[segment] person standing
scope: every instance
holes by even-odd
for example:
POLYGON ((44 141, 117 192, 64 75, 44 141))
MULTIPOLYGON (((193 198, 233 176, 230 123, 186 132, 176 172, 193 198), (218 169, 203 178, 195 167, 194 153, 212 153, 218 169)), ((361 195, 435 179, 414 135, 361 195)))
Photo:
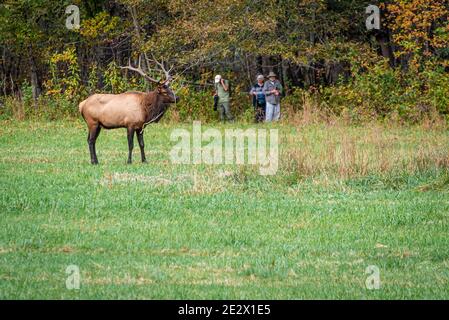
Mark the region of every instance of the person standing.
POLYGON ((264 79, 265 79, 263 75, 258 75, 257 78, 257 82, 251 89, 250 93, 253 97, 253 105, 255 112, 255 119, 256 123, 259 122, 263 122, 265 119, 266 100, 264 90, 264 79))
POLYGON ((233 117, 230 110, 230 104, 229 81, 222 78, 220 74, 215 77, 215 96, 218 96, 218 109, 221 122, 225 122, 225 116, 228 121, 233 121, 233 117))
POLYGON ((265 120, 266 122, 277 121, 280 119, 280 105, 282 89, 282 86, 277 77, 275 73, 271 71, 268 76, 269 80, 265 82, 263 89, 266 97, 266 115, 265 120))

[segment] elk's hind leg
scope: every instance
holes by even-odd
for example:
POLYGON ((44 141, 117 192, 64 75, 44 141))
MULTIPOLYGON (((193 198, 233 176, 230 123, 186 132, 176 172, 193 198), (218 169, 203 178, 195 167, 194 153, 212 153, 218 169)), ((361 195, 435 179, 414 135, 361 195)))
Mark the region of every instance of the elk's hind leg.
POLYGON ((132 153, 134 145, 134 139, 135 129, 133 128, 128 128, 127 131, 128 143, 129 151, 128 162, 126 163, 131 164, 132 162, 132 153))
POLYGON ((139 145, 141 153, 142 164, 143 163, 147 163, 144 151, 144 144, 143 129, 138 129, 136 132, 139 145))
POLYGON ((100 132, 101 128, 99 124, 95 124, 97 125, 91 126, 89 127, 88 140, 89 149, 91 158, 91 163, 95 165, 98 164, 98 161, 96 153, 96 148, 95 144, 100 132))

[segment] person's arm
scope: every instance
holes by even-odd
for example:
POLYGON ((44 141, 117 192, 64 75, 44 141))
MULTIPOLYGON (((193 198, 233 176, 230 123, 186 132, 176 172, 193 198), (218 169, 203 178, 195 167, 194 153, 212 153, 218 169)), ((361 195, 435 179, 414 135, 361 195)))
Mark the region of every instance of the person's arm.
POLYGON ((279 82, 277 86, 277 89, 279 93, 279 95, 282 95, 283 93, 283 88, 280 82, 279 82))
POLYGON ((221 79, 221 83, 223 87, 224 91, 228 91, 228 88, 229 90, 227 83, 226 85, 227 81, 228 80, 225 80, 221 79))
POLYGON ((269 90, 269 86, 267 81, 264 85, 263 90, 266 96, 272 95, 273 94, 272 90, 269 90))

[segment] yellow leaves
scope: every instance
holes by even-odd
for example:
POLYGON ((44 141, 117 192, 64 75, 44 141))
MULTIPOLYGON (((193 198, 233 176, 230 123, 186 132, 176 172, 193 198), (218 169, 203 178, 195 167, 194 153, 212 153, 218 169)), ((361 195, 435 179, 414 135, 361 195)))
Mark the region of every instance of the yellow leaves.
POLYGON ((92 19, 84 20, 81 25, 80 34, 84 37, 90 40, 95 39, 101 37, 109 36, 115 30, 116 30, 120 20, 118 17, 112 17, 106 12, 101 12, 92 19))
POLYGON ((449 17, 449 12, 446 4, 447 0, 436 0, 432 1, 422 0, 398 0, 393 3, 386 5, 388 26, 393 32, 393 41, 400 46, 400 50, 398 51, 396 56, 411 54, 426 57, 431 56, 430 48, 440 48, 447 47, 449 30, 447 29, 442 32, 437 26, 443 21, 449 17))
MULTIPOLYGON (((48 90, 46 91, 46 95, 49 96, 57 95, 61 93, 61 90, 59 89, 51 89, 53 90, 48 90)), ((49 83, 46 84, 49 85, 49 83)))
POLYGON ((45 86, 48 91, 47 94, 52 95, 64 92, 67 98, 71 98, 79 91, 80 77, 80 72, 75 47, 70 47, 63 52, 53 54, 50 58, 50 63, 51 79, 45 82, 45 86))
POLYGON ((73 47, 69 48, 63 52, 54 54, 50 59, 50 61, 52 64, 56 64, 60 62, 64 62, 67 63, 72 64, 77 62, 77 59, 75 49, 76 48, 73 47))

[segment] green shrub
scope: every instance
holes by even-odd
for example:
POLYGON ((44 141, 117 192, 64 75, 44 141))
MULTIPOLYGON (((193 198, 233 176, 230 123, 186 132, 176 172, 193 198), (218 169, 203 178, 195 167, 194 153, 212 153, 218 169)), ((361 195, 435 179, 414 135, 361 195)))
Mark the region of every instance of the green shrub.
POLYGON ((352 80, 347 83, 341 83, 336 86, 321 88, 320 93, 320 105, 330 108, 335 114, 340 115, 344 112, 350 115, 354 121, 376 118, 385 118, 395 114, 402 120, 409 122, 416 122, 437 112, 442 115, 449 114, 449 76, 442 68, 430 63, 426 67, 422 72, 418 73, 411 71, 406 72, 390 68, 385 61, 379 61, 371 70, 355 74, 352 80))
MULTIPOLYGON (((407 72, 391 68, 385 59, 372 63, 362 71, 352 68, 353 76, 350 81, 341 81, 333 86, 305 89, 293 88, 288 96, 283 99, 282 108, 286 119, 292 119, 298 115, 309 115, 315 111, 331 117, 341 117, 350 122, 362 122, 377 119, 396 119, 400 121, 413 123, 426 119, 433 118, 437 115, 449 118, 449 74, 436 63, 430 61, 419 72, 413 69, 407 72)), ((20 119, 36 117, 47 119, 57 119, 69 117, 79 117, 77 104, 91 94, 99 92, 110 93, 119 93, 129 91, 146 91, 153 89, 141 77, 121 71, 115 62, 111 62, 106 68, 101 68, 96 65, 91 66, 86 83, 80 82, 78 68, 73 50, 67 50, 61 54, 54 55, 51 62, 52 78, 45 83, 45 90, 37 102, 33 102, 32 87, 25 81, 21 87, 21 98, 3 98, 0 114, 1 119, 11 118, 20 119), (70 72, 63 74, 58 66, 70 72), (97 88, 100 82, 104 83, 104 88, 97 88)), ((176 122, 189 122, 196 119, 205 122, 214 122, 219 120, 218 112, 213 110, 213 102, 212 90, 199 89, 192 85, 183 85, 185 79, 179 79, 173 83, 173 89, 180 98, 180 102, 170 107, 163 121, 176 122)), ((255 120, 251 97, 244 91, 243 85, 235 85, 231 101, 231 109, 237 121, 251 123, 255 120)))

